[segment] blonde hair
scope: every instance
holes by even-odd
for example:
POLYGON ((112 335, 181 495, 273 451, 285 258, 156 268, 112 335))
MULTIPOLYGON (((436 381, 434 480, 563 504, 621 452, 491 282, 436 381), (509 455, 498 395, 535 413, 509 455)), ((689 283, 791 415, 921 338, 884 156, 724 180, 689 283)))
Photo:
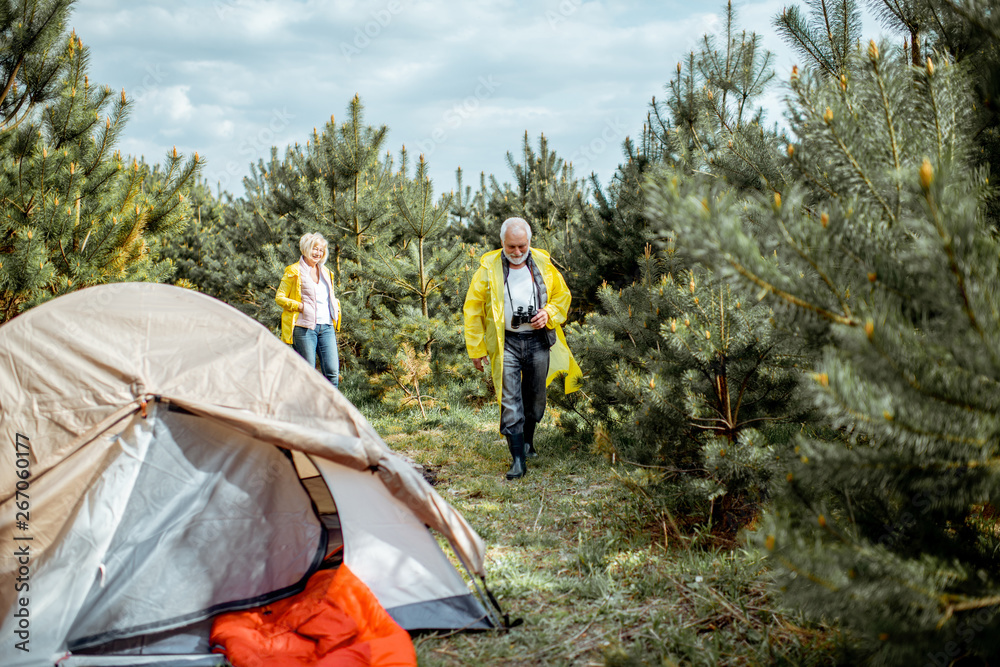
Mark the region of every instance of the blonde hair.
POLYGON ((314 246, 319 243, 323 244, 324 250, 323 255, 319 263, 321 265, 325 264, 328 257, 328 243, 321 233, 316 232, 304 234, 300 239, 299 245, 302 256, 308 256, 311 252, 314 246))

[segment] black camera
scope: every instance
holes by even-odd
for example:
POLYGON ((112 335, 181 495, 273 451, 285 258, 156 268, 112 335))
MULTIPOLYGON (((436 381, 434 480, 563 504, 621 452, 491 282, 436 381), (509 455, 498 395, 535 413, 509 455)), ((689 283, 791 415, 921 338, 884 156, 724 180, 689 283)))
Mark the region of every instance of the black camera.
POLYGON ((511 321, 511 327, 515 329, 520 327, 523 324, 529 324, 536 313, 536 309, 533 305, 529 305, 526 314, 523 306, 519 306, 514 314, 512 314, 511 321))

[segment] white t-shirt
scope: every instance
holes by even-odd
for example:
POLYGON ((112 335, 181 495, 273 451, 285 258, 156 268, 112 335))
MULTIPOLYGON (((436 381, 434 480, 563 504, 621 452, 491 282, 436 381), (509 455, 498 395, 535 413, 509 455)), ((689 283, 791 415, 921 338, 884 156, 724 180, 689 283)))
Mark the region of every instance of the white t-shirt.
POLYGON ((510 267, 504 291, 505 330, 509 331, 528 332, 533 330, 528 322, 521 324, 519 328, 512 328, 511 324, 512 316, 519 307, 524 309, 522 314, 527 315, 529 306, 533 306, 537 312, 538 306, 531 272, 526 263, 517 268, 510 267))
POLYGON ((316 293, 316 318, 315 322, 317 325, 324 324, 332 324, 330 296, 330 287, 321 270, 321 276, 316 293))

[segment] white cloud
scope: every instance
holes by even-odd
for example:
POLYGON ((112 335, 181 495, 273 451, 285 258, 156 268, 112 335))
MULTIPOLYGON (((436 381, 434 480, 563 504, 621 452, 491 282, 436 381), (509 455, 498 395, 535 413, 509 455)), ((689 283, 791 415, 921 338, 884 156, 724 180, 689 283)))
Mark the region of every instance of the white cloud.
POLYGON ((228 139, 233 138, 234 134, 235 126, 232 120, 225 119, 217 123, 214 128, 214 133, 219 137, 223 139, 228 139))
MULTIPOLYGON (((415 158, 417 144, 426 146, 439 189, 450 189, 455 168, 462 165, 470 176, 482 170, 509 181, 504 154, 518 151, 526 130, 534 146, 543 131, 554 151, 607 182, 620 160, 620 142, 641 128, 651 96, 660 95, 677 61, 719 20, 720 8, 675 0, 653 3, 642 0, 486 0, 452 4, 439 0, 165 0, 78 0, 72 22, 91 51, 91 80, 125 91, 138 102, 125 132, 124 150, 153 156, 165 154, 172 146, 207 157, 206 177, 240 193, 239 183, 251 162, 268 156, 272 143, 283 154, 287 143, 303 143, 334 114, 340 119, 355 92, 363 98, 367 123, 391 127, 386 147, 395 154, 404 143, 415 158)), ((765 35, 767 48, 781 48, 769 25, 782 0, 740 3, 742 22, 765 35)))
POLYGON ((186 122, 192 120, 195 114, 195 108, 188 97, 189 85, 176 85, 159 88, 151 89, 144 93, 138 103, 137 112, 160 116, 162 120, 174 122, 186 122))

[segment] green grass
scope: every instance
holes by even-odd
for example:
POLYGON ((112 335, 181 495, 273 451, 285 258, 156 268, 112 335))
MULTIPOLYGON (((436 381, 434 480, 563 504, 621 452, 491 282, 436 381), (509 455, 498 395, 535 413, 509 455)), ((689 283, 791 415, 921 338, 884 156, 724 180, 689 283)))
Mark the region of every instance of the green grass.
POLYGON ((510 461, 506 445, 497 431, 498 413, 494 405, 477 412, 467 408, 430 410, 424 419, 417 410, 368 417, 391 448, 428 467, 437 477, 436 490, 462 513, 487 543, 487 582, 511 618, 523 618, 524 624, 509 631, 415 637, 419 663, 426 666, 491 665, 833 665, 839 655, 836 632, 807 623, 779 606, 767 585, 767 571, 758 554, 748 548, 718 549, 696 536, 664 543, 664 534, 641 500, 620 483, 622 472, 543 421, 535 438, 541 457, 529 461, 529 475, 511 483, 503 478, 510 461))

